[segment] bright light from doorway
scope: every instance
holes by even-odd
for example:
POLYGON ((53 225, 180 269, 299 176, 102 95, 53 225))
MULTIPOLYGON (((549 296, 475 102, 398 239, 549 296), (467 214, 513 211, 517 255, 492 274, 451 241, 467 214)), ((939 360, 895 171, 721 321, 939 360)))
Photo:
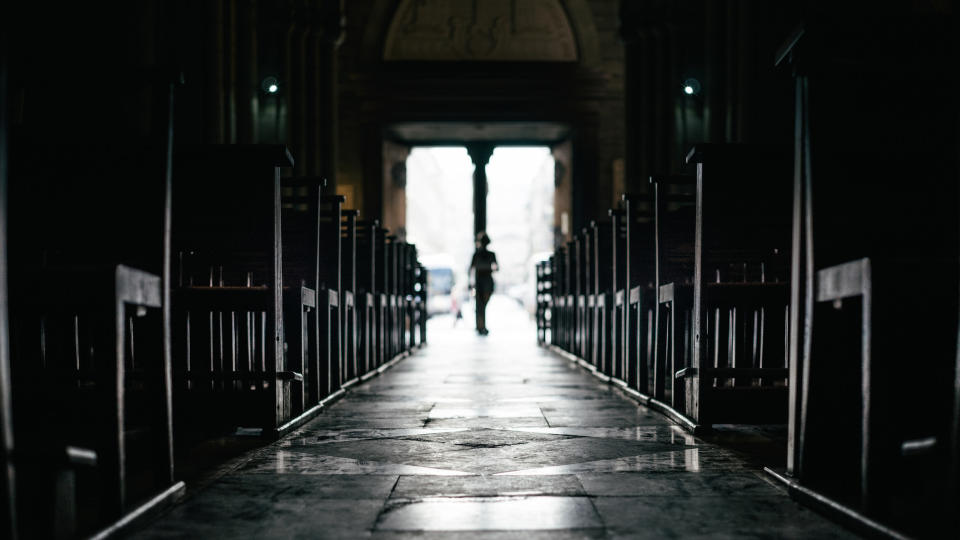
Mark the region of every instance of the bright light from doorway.
POLYGON ((497 147, 486 169, 488 180, 487 217, 487 232, 491 239, 490 249, 497 254, 500 269, 495 278, 498 293, 507 295, 524 305, 529 311, 534 308, 535 294, 534 263, 546 257, 554 245, 553 216, 555 166, 551 151, 546 147, 497 147))
MULTIPOLYGON (((473 326, 472 307, 468 286, 468 269, 474 249, 473 212, 473 164, 464 147, 415 147, 407 158, 406 211, 407 240, 416 245, 421 261, 429 268, 433 268, 436 281, 428 291, 433 312, 440 315, 455 305, 461 306, 465 321, 457 328, 468 329, 473 326)), ((500 269, 495 275, 497 301, 490 306, 503 305, 511 298, 532 313, 535 299, 534 263, 547 256, 553 245, 554 162, 550 149, 546 147, 497 147, 486 169, 488 181, 487 210, 487 232, 491 239, 490 249, 496 253, 500 269)), ((437 328, 454 328, 448 320, 437 328)))

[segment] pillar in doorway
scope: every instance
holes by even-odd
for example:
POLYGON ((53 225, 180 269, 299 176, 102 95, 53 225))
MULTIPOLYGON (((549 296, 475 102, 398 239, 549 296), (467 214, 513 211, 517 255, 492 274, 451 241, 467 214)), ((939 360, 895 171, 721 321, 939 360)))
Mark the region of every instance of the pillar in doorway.
POLYGON ((494 149, 494 145, 489 143, 471 143, 466 146, 468 152, 475 167, 473 180, 474 236, 486 230, 486 201, 488 189, 487 179, 485 169, 494 149))

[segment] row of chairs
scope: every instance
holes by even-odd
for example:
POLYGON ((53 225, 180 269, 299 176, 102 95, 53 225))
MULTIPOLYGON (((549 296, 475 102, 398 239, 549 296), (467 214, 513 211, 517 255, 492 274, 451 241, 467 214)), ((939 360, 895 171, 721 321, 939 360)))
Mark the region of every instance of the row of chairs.
POLYGON ((650 198, 623 196, 619 207, 609 210, 607 219, 594 221, 537 268, 541 305, 538 313, 539 341, 557 347, 700 430, 716 423, 768 423, 786 420, 788 273, 786 256, 790 243, 789 155, 780 149, 745 145, 698 145, 686 159, 697 168, 697 176, 652 177, 650 198))
POLYGON ((418 263, 416 248, 389 234, 376 220, 363 220, 318 178, 281 178, 294 161, 285 147, 271 145, 174 147, 169 139, 145 143, 143 152, 99 164, 114 149, 85 146, 71 149, 15 144, 10 153, 10 390, 14 405, 8 428, 13 432, 15 483, 4 501, 13 510, 10 530, 24 537, 67 538, 102 533, 179 496, 185 487, 174 471, 174 458, 209 439, 234 434, 277 437, 301 425, 349 387, 423 345, 426 339, 426 270, 418 263), (108 172, 109 166, 125 171, 124 176, 108 172))
POLYGON ((943 36, 955 36, 947 21, 930 16, 903 40, 903 20, 880 18, 853 40, 849 27, 818 19, 798 29, 777 57, 793 70, 795 85, 795 141, 792 149, 747 145, 697 145, 686 158, 696 175, 651 177, 650 197, 627 197, 538 266, 538 340, 579 361, 695 431, 720 423, 786 424, 782 461, 767 469, 796 496, 870 535, 944 537, 960 531, 956 510, 960 497, 960 358, 958 351, 958 303, 960 284, 956 123, 941 120, 956 117, 956 80, 916 66, 916 58, 949 60, 943 36), (922 106, 918 103, 937 103, 949 109, 922 106))
POLYGON ((357 211, 343 209, 344 197, 326 194, 322 178, 280 178, 280 168, 294 165, 284 147, 223 146, 180 153, 176 167, 189 177, 188 187, 174 198, 174 252, 178 255, 173 319, 176 357, 185 360, 174 364, 175 400, 184 403, 176 423, 203 433, 216 423, 224 429, 245 428, 279 436, 294 428, 358 379, 422 344, 425 334, 425 270, 417 261, 415 246, 397 239, 375 221, 360 220, 357 211))

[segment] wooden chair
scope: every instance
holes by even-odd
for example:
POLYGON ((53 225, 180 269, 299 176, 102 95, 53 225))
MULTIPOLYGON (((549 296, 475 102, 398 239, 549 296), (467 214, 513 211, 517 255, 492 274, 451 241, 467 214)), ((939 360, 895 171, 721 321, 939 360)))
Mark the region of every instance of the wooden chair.
POLYGON ((957 386, 958 229, 957 132, 955 124, 942 119, 957 116, 956 77, 945 77, 937 66, 954 64, 957 39, 954 18, 940 13, 907 9, 873 19, 868 29, 856 24, 859 12, 814 13, 787 41, 778 57, 793 70, 795 81, 795 145, 793 225, 794 247, 791 264, 790 420, 787 471, 806 490, 908 537, 956 536, 960 530, 957 513, 960 460, 960 390, 957 386))
POLYGON ((417 250, 415 244, 407 243, 405 247, 402 259, 403 268, 402 275, 402 291, 404 311, 404 326, 402 330, 404 334, 403 345, 404 353, 410 354, 416 346, 417 334, 416 330, 417 322, 417 314, 415 302, 417 293, 416 289, 417 273, 417 250))
POLYGON ((428 271, 426 267, 418 261, 416 283, 417 290, 416 299, 417 325, 419 334, 418 343, 418 347, 426 346, 427 342, 427 338, 428 308, 427 304, 428 296, 428 271))
POLYGON ((567 337, 567 320, 566 305, 567 277, 565 265, 566 255, 564 246, 558 246, 551 260, 552 288, 553 311, 552 320, 553 327, 552 344, 564 351, 566 347, 567 337))
POLYGON ((344 210, 343 217, 341 240, 343 247, 342 295, 343 301, 343 320, 342 324, 343 362, 345 366, 345 379, 352 382, 362 375, 360 363, 358 357, 358 306, 357 285, 358 265, 357 220, 359 212, 355 210, 344 210))
POLYGON ((698 145, 688 154, 688 162, 697 164, 697 195, 694 253, 692 330, 693 355, 691 365, 674 373, 685 382, 685 414, 701 425, 717 423, 776 423, 786 421, 787 335, 785 320, 789 297, 785 257, 790 241, 788 209, 790 204, 790 154, 780 148, 739 145, 698 145))
POLYGON ((20 524, 23 534, 65 537, 92 531, 119 520, 139 504, 172 486, 172 433, 169 428, 169 365, 162 360, 162 288, 159 276, 121 265, 111 268, 53 268, 35 273, 32 290, 38 291, 50 283, 83 283, 81 287, 68 287, 57 296, 35 295, 27 306, 17 299, 12 379, 14 399, 19 409, 15 432, 24 459, 18 461, 20 477, 19 503, 39 511, 24 514, 20 524), (26 343, 39 343, 39 349, 31 350, 26 343))
POLYGON ((592 254, 591 258, 592 264, 591 272, 593 297, 592 332, 593 338, 591 356, 591 362, 601 373, 608 373, 608 368, 611 358, 611 338, 610 333, 612 296, 613 258, 611 221, 593 221, 590 226, 592 254))
POLYGON ((650 179, 655 201, 654 207, 655 215, 655 280, 658 306, 654 323, 656 330, 654 347, 653 372, 650 396, 681 412, 685 410, 685 388, 674 374, 692 364, 692 344, 690 340, 693 308, 692 277, 694 270, 694 259, 696 196, 695 178, 688 176, 655 176, 650 179))
POLYGON ((372 221, 359 221, 357 225, 357 295, 354 299, 359 299, 357 307, 359 318, 359 363, 364 374, 375 368, 377 363, 377 320, 378 306, 376 253, 379 223, 376 219, 372 221))
POLYGON ((553 328, 553 294, 554 290, 553 283, 553 255, 548 260, 537 263, 536 268, 536 315, 538 344, 545 345, 554 343, 553 328))
POLYGON ((325 195, 321 200, 320 223, 320 262, 318 274, 318 284, 320 339, 321 371, 319 384, 321 400, 339 391, 345 381, 345 368, 342 343, 344 312, 342 305, 343 265, 344 256, 342 238, 343 204, 346 198, 341 195, 325 195))
POLYGON ((640 211, 640 199, 625 194, 622 198, 623 205, 625 302, 624 319, 624 353, 616 370, 617 376, 630 387, 646 394, 650 393, 649 382, 652 376, 652 358, 655 301, 654 227, 649 213, 640 211))
MULTIPOLYGON (((9 204, 3 200, 12 233, 2 241, 13 262, 9 268, 10 346, 9 377, 0 382, 0 400, 16 402, 16 409, 2 408, 4 461, 17 466, 16 484, 2 483, 8 505, 16 498, 18 515, 5 515, 23 537, 69 537, 92 534, 129 516, 165 505, 182 493, 184 486, 174 480, 170 382, 169 309, 166 278, 169 271, 170 169, 172 117, 151 137, 110 143, 86 142, 68 146, 42 146, 21 137, 11 144, 9 204), (9 453, 12 439, 17 440, 17 454, 9 453)), ((173 84, 157 93, 172 100, 173 84)), ((0 360, 0 377, 7 367, 5 349, 0 360)), ((8 298, 4 281, 4 309, 8 298)))
POLYGON ((173 245, 180 258, 174 301, 175 313, 174 330, 179 344, 174 365, 179 423, 196 433, 247 428, 274 435, 294 415, 294 384, 302 381, 304 373, 291 370, 284 349, 284 295, 292 295, 303 311, 315 302, 300 283, 284 288, 282 259, 280 167, 292 166, 292 159, 285 148, 278 146, 219 146, 185 149, 179 153, 175 209, 173 245))
POLYGON ((610 286, 611 322, 610 329, 611 355, 605 367, 605 373, 612 376, 626 361, 626 339, 627 301, 629 289, 627 285, 627 239, 625 219, 625 213, 621 207, 607 211, 611 221, 611 230, 610 243, 611 249, 610 286))
POLYGON ((284 291, 284 344, 289 371, 302 374, 302 380, 291 381, 292 405, 291 418, 298 418, 316 409, 322 395, 319 379, 326 366, 321 359, 319 350, 320 344, 318 302, 317 296, 320 258, 320 206, 327 181, 318 177, 289 177, 281 179, 282 258, 284 291), (300 297, 295 293, 299 287, 300 297))
POLYGON ((388 308, 389 304, 389 265, 388 260, 389 230, 378 226, 375 247, 375 260, 377 284, 375 301, 376 307, 376 317, 375 334, 376 338, 375 353, 375 366, 379 368, 389 360, 390 313, 388 308))

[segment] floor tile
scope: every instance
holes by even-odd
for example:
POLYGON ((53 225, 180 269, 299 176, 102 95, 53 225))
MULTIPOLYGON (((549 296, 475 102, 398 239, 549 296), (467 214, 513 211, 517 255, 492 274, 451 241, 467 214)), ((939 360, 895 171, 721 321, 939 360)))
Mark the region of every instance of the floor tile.
POLYGON ((422 530, 451 531, 497 530, 503 531, 522 530, 555 530, 600 528, 602 524, 590 500, 585 497, 535 497, 523 498, 501 497, 449 499, 438 499, 400 505, 386 510, 380 517, 376 526, 376 530, 399 530, 418 531, 422 530))

